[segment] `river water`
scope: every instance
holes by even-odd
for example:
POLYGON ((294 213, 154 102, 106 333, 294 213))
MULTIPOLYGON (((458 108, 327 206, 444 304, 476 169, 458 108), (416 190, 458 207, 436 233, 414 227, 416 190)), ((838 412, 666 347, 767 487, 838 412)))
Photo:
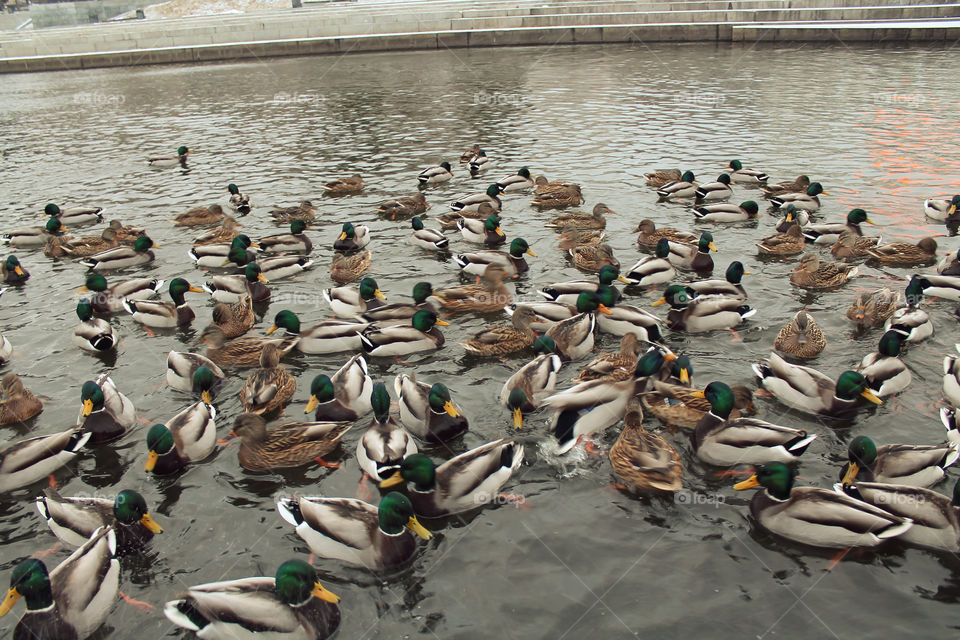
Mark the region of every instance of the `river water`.
MULTIPOLYGON (((168 220, 188 207, 223 200, 228 181, 252 195, 256 209, 241 224, 252 238, 279 230, 266 213, 269 206, 312 199, 320 209, 313 229, 315 269, 276 284, 261 332, 281 308, 293 309, 308 327, 329 315, 319 291, 328 286, 332 239, 346 219, 372 227, 373 275, 391 300, 406 299, 415 281, 429 280, 437 287, 461 282, 453 260, 433 257, 408 245, 406 224, 377 218, 373 205, 386 197, 414 193, 416 172, 479 142, 498 162, 494 179, 527 165, 534 173, 581 182, 588 207, 601 200, 618 213, 608 217, 607 237, 626 267, 640 257, 632 231, 642 217, 681 228, 697 228, 684 205, 657 203, 642 174, 656 167, 690 168, 709 181, 734 157, 783 181, 805 172, 827 188, 821 219, 839 221, 852 206, 865 207, 888 240, 945 233, 922 216, 921 199, 960 191, 957 56, 940 49, 851 48, 837 44, 747 48, 709 45, 552 47, 376 54, 6 76, 0 86, 0 206, 5 230, 42 222, 39 212, 47 201, 100 205, 125 223, 146 226, 161 248, 154 264, 109 278, 149 275, 205 280, 186 257, 194 231, 174 228, 168 220), (361 196, 323 199, 322 181, 358 171, 368 184, 361 196), (146 156, 171 152, 182 143, 195 149, 190 172, 147 168, 146 156)), ((525 445, 526 464, 506 488, 524 502, 492 506, 461 521, 441 524, 408 570, 386 582, 334 561, 317 560, 325 584, 342 597, 342 638, 536 638, 666 636, 824 638, 915 632, 920 619, 931 637, 955 632, 960 570, 956 557, 891 544, 877 552, 851 553, 830 572, 830 553, 800 548, 753 529, 746 517, 749 497, 694 456, 686 433, 666 434, 684 458, 686 491, 680 499, 635 499, 615 490, 606 458, 580 453, 558 460, 546 446, 543 415, 513 435, 508 412, 495 403, 502 381, 526 360, 469 358, 456 343, 499 316, 455 315, 442 351, 409 359, 420 379, 445 382, 470 420, 470 432, 452 446, 455 453, 507 434, 525 445)), ((156 479, 143 472, 145 427, 139 425, 120 442, 84 455, 59 477, 62 493, 112 495, 122 487, 140 490, 166 530, 140 558, 124 559, 123 592, 158 608, 146 615, 119 601, 97 638, 181 636, 159 611, 185 585, 272 573, 281 561, 309 553, 273 506, 281 494, 355 496, 359 472, 353 452, 365 418, 331 457, 343 466, 254 475, 239 468, 234 443, 177 477, 156 479)), ((123 339, 115 361, 90 357, 69 342, 82 266, 19 250, 32 279, 2 296, 0 326, 17 351, 10 366, 47 403, 43 414, 25 425, 3 428, 3 441, 61 430, 76 420, 81 383, 106 370, 149 422, 166 421, 189 402, 188 397, 163 386, 166 352, 190 348, 209 316, 210 300, 187 293, 199 317, 192 328, 149 336, 126 316, 113 317, 123 339)), ((835 376, 874 349, 881 331, 854 332, 842 313, 857 292, 881 286, 902 288, 911 270, 861 267, 862 277, 835 292, 808 295, 786 283, 793 261, 758 261, 753 242, 772 232, 775 218, 762 211, 759 223, 715 229, 717 276, 735 258, 753 273, 743 281, 759 314, 741 328, 739 342, 726 332, 668 336, 669 344, 692 355, 698 385, 717 379, 754 385, 749 364, 767 355, 779 328, 800 308, 809 309, 828 334, 829 347, 811 364, 835 376)), ((940 397, 940 362, 957 341, 953 302, 931 304, 937 333, 905 354, 915 382, 898 400, 865 412, 851 425, 835 429, 760 398, 760 417, 820 434, 800 465, 802 483, 827 487, 835 481, 850 437, 867 433, 878 442, 935 443, 944 439, 935 406, 940 397)), ((523 236, 537 254, 525 279, 511 285, 518 299, 531 298, 539 285, 578 277, 525 195, 509 195, 502 220, 508 236, 523 236)), ((31 505, 43 483, 0 497, 0 581, 19 560, 56 542, 31 505)), ((300 384, 289 414, 300 417, 313 375, 338 369, 345 355, 292 357, 285 362, 300 384)), ((426 191, 434 216, 453 198, 485 187, 458 167, 451 183, 426 191)), ((217 399, 221 438, 238 413, 242 371, 217 399)), ((371 362, 371 374, 387 383, 409 368, 388 358, 371 362)), ((737 186, 733 200, 759 199, 758 192, 737 186)), ((10 633, 21 607, 0 622, 0 633, 10 633)), ((563 388, 579 367, 568 364, 561 374, 563 388)), ((616 350, 617 339, 601 335, 599 347, 616 350)), ((613 427, 597 443, 607 448, 617 436, 613 427)), ((46 559, 51 567, 67 554, 62 549, 46 559)), ((940 253, 958 243, 944 236, 940 253)), ((648 306, 654 293, 631 301, 648 306)), ((446 450, 426 447, 439 460, 446 450)))

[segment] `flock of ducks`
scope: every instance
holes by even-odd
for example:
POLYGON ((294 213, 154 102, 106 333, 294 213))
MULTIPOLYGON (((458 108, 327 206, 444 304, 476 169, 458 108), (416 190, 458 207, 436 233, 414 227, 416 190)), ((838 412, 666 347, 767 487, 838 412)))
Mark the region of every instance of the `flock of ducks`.
MULTIPOLYGON (((943 360, 945 443, 878 445, 865 435, 852 440, 835 488, 795 487, 796 463, 818 434, 757 419, 751 389, 717 380, 696 388, 691 359, 666 347, 670 332, 695 333, 733 329, 756 314, 741 279, 748 274, 740 260, 727 264, 723 279, 712 278, 715 236, 639 221, 637 244, 647 255, 625 269, 605 240, 606 216, 616 214, 601 202, 581 213, 585 198, 577 182, 534 177, 526 167, 457 200, 428 227, 424 191, 453 178, 452 165, 445 161, 418 174, 419 193, 382 202, 377 211, 390 220, 408 220, 411 252, 450 252, 453 229, 463 243, 453 262, 475 282, 435 289, 428 281, 415 284, 411 302, 390 302, 370 276, 372 233, 367 226, 345 222, 332 244, 331 278, 338 284, 321 292, 334 317, 309 327, 290 309, 277 311, 265 335, 254 333, 255 307, 271 299, 270 283, 312 269, 314 241, 306 233, 318 210, 309 200, 266 214, 290 230, 254 240, 240 232, 237 217, 256 215, 252 199, 230 183, 227 204, 193 208, 172 219, 173 226, 202 228, 188 254, 196 266, 217 270, 200 288, 186 278, 106 280, 125 269, 153 263, 157 247, 146 232, 112 220, 100 235, 68 236, 70 228, 103 221, 100 207, 45 207, 46 224, 9 232, 3 240, 18 251, 40 250, 52 258, 73 258, 86 269, 72 340, 82 350, 103 354, 116 348, 119 336, 108 315, 125 313, 148 331, 188 326, 198 319, 186 295, 209 294, 216 303, 200 337, 205 353, 169 351, 165 378, 170 387, 197 398, 168 421, 146 427, 144 469, 158 475, 175 474, 208 458, 218 446, 215 403, 227 377, 250 367, 238 397, 243 410, 231 426, 242 468, 262 472, 325 462, 356 422, 374 416, 357 441, 356 458, 365 475, 386 492, 378 504, 352 498, 294 496, 278 500, 277 511, 315 554, 386 574, 408 564, 430 532, 419 522, 475 510, 492 502, 524 462, 523 446, 510 437, 494 440, 439 463, 418 452, 418 443, 449 443, 469 430, 469 423, 445 384, 421 382, 413 372, 395 377, 396 416, 387 385, 369 376, 367 358, 408 356, 446 346, 441 328, 457 313, 507 313, 510 322, 488 326, 459 343, 473 357, 533 356, 504 382, 499 397, 504 419, 520 430, 532 413, 545 411, 554 453, 561 455, 622 420, 623 427, 608 456, 621 489, 633 493, 675 492, 683 488, 682 460, 670 442, 645 427, 645 415, 692 431, 691 448, 703 462, 716 467, 755 466, 757 472, 734 488, 760 487, 749 508, 756 524, 788 540, 818 547, 873 547, 892 537, 924 547, 960 551, 960 484, 949 497, 929 489, 960 456, 956 409, 960 404, 960 356, 943 360), (509 197, 530 195, 537 211, 561 210, 544 218, 573 265, 591 275, 538 287, 541 300, 514 301, 508 282, 528 274, 527 257, 538 256, 523 237, 508 238, 500 215, 509 197), (290 352, 350 355, 338 371, 313 377, 305 410, 314 421, 268 425, 294 399, 298 383, 280 362, 290 352), (628 297, 663 287, 653 306, 668 306, 665 318, 628 302, 628 297), (594 354, 597 331, 622 338, 617 352, 594 354), (582 365, 570 388, 555 389, 561 367, 582 365)), ((912 384, 900 350, 933 334, 925 304, 933 299, 960 301, 960 269, 955 252, 938 257, 935 239, 888 243, 863 235, 867 211, 853 208, 843 222, 814 222, 825 190, 805 176, 778 185, 735 159, 715 181, 699 183, 692 171, 658 170, 645 175, 658 200, 687 207, 697 221, 722 225, 757 219, 762 197, 783 216, 773 233, 756 244, 759 256, 785 259, 802 254, 789 279, 794 287, 816 291, 840 288, 858 274, 858 261, 899 269, 937 264, 936 272, 914 272, 902 294, 886 288, 856 296, 846 315, 858 327, 884 327, 875 352, 835 379, 800 363, 823 352, 827 338, 810 312, 801 309, 778 333, 770 357, 751 366, 763 389, 787 407, 827 419, 849 419, 912 384), (757 196, 733 205, 734 186, 757 196), (836 262, 822 260, 817 247, 828 247, 836 262)), ((140 553, 161 530, 140 493, 125 488, 112 500, 66 497, 49 487, 36 500, 36 508, 57 538, 77 550, 50 572, 40 559, 26 559, 13 570, 2 616, 22 597, 27 606, 13 637, 88 638, 104 621, 120 589, 118 556, 140 553)), ((340 626, 339 598, 322 586, 312 565, 297 559, 281 564, 274 575, 193 586, 163 608, 168 620, 205 638, 249 637, 327 638, 340 626)), ((77 425, 60 433, 9 443, 0 450, 0 491, 34 486, 93 446, 106 446, 130 432, 138 420, 134 406, 108 375, 83 383, 77 425)), ((0 380, 0 424, 24 422, 44 408, 14 373, 0 380)), ((924 202, 925 214, 948 225, 955 221, 960 196, 924 202)), ((9 286, 28 286, 29 273, 13 253, 0 264, 0 276, 9 286)), ((477 145, 459 158, 475 178, 496 163, 477 145)), ((364 180, 357 175, 325 183, 325 194, 344 196, 363 192, 364 180)), ((190 149, 181 146, 172 157, 149 159, 151 167, 188 167, 190 149)), ((0 361, 9 362, 14 347, 0 335, 0 361)))

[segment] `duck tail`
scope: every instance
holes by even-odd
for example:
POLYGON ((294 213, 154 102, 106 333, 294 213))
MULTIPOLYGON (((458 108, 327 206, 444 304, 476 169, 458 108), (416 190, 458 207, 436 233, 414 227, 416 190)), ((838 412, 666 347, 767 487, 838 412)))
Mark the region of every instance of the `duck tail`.
POLYGON ((751 368, 757 377, 762 381, 767 377, 771 375, 772 371, 768 365, 764 363, 752 363, 751 368))
POLYGON ((289 498, 281 498, 277 503, 277 508, 280 515, 287 522, 295 526, 299 526, 304 520, 303 516, 298 503, 295 499, 289 498))
POLYGON ((743 320, 744 319, 749 318, 753 316, 757 313, 757 309, 752 308, 748 305, 740 305, 736 310, 743 320))
POLYGON ((913 520, 909 518, 904 518, 902 522, 894 524, 880 531, 876 532, 877 538, 884 539, 896 537, 901 535, 911 528, 913 524, 913 520))
POLYGON ((792 454, 795 456, 799 456, 803 454, 812 442, 817 438, 817 434, 807 435, 804 431, 804 433, 788 443, 785 448, 792 454))

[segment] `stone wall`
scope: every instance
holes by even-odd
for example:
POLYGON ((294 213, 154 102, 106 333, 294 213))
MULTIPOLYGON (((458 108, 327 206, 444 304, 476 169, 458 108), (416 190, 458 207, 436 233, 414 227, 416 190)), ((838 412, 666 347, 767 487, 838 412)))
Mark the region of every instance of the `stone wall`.
POLYGON ((75 25, 102 22, 106 21, 115 16, 142 7, 147 2, 137 2, 133 0, 82 0, 73 2, 32 3, 28 14, 21 12, 21 15, 28 15, 33 21, 33 28, 37 29, 46 27, 75 25))

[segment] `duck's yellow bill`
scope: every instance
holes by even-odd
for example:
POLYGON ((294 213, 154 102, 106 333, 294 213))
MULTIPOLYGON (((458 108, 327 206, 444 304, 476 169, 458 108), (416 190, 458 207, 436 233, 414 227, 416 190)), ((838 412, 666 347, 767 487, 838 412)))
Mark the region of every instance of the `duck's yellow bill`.
POLYGON ((374 295, 375 297, 381 300, 385 300, 387 299, 385 295, 378 289, 374 291, 374 295))
POLYGON ((457 411, 452 402, 448 401, 444 404, 443 408, 447 414, 451 417, 459 417, 460 414, 457 411))
POLYGON ((432 538, 432 533, 422 526, 416 518, 415 516, 411 516, 406 526, 417 535, 424 540, 428 540, 432 538))
POLYGON ((10 587, 2 604, 0 604, 0 616, 4 616, 12 609, 16 602, 20 599, 21 595, 15 587, 10 587))
POLYGON ((152 472, 158 460, 159 456, 156 452, 151 450, 148 454, 148 458, 146 463, 143 469, 148 472, 152 472))
POLYGON ((829 192, 823 191, 821 191, 821 195, 830 195, 829 192))
POLYGON ((140 522, 149 530, 154 534, 158 534, 163 533, 163 528, 147 513, 142 517, 140 522))
POLYGON ((843 485, 851 483, 855 480, 859 472, 859 465, 854 462, 850 462, 847 467, 847 470, 843 477, 841 481, 843 485))
POLYGON ((956 205, 953 205, 951 204, 948 210, 948 215, 952 215, 956 210, 956 205))
POLYGON ((212 396, 209 390, 205 390, 201 392, 201 398, 204 404, 211 405, 212 403, 212 396))
POLYGON ((531 250, 529 248, 525 253, 533 257, 537 257, 537 254, 531 250))
POLYGON ((251 242, 250 247, 253 248, 260 248, 261 245, 259 243, 251 242))
POLYGON ((311 595, 323 601, 334 604, 338 604, 340 597, 323 587, 319 582, 315 582, 311 595))
POLYGON ((278 326, 274 324, 266 331, 266 335, 269 335, 276 331, 279 327, 278 326))
POLYGON ((206 292, 202 289, 194 286, 190 286, 188 289, 189 292, 201 293, 205 293, 206 292))
POLYGON ((262 273, 258 273, 257 277, 258 281, 265 283, 269 282, 269 281, 262 273))
POLYGON ((868 218, 867 217, 864 221, 869 224, 874 225, 875 223, 871 220, 868 218))
POLYGON ((616 280, 624 284, 631 284, 631 281, 627 279, 623 276, 622 275, 618 275, 616 280))
POLYGON ((663 297, 652 303, 652 306, 660 306, 667 303, 666 299, 663 297))
POLYGON ((14 272, 18 275, 24 275, 24 272, 20 265, 18 265, 14 267, 14 272))
POLYGON ((603 313, 608 315, 612 315, 612 311, 609 308, 602 304, 599 304, 597 310, 603 313))
POLYGON ((499 226, 494 230, 497 235, 502 237, 506 235, 505 234, 499 226))
POLYGON ((82 416, 85 417, 89 416, 93 410, 93 403, 91 399, 85 399, 83 402, 82 416))
POLYGON ((683 384, 689 384, 690 379, 689 372, 687 368, 682 368, 680 372, 679 379, 683 384))
POLYGON ((718 249, 714 242, 710 242, 708 246, 710 250, 714 251, 718 251, 718 249))
POLYGON ((347 236, 346 232, 341 232, 339 236, 338 237, 338 241, 341 240, 345 239, 347 236))
POLYGON ((309 413, 314 410, 319 403, 319 401, 316 395, 311 395, 305 408, 303 413, 309 413))
POLYGON ((865 398, 870 402, 878 405, 882 405, 883 401, 870 390, 865 388, 861 393, 861 397, 865 398))
POLYGON ((751 272, 745 270, 744 272, 743 270, 743 275, 751 275, 751 272))
POLYGON ((85 285, 77 289, 76 292, 78 294, 82 294, 87 293, 91 290, 85 285))
POLYGON ((734 490, 744 490, 754 488, 760 486, 756 474, 747 479, 734 485, 734 490))
POLYGON ((405 480, 402 476, 399 470, 393 474, 389 477, 381 481, 379 485, 380 488, 388 488, 399 485, 403 484, 405 480))
POLYGON ((443 326, 450 326, 450 323, 440 319, 437 319, 435 323, 436 325, 443 326))
POLYGON ((516 430, 522 428, 523 418, 522 412, 520 408, 513 408, 513 425, 516 430))
POLYGON ((152 249, 158 249, 162 248, 162 246, 155 244, 153 244, 149 247, 152 249))
POLYGON ((705 398, 705 395, 704 390, 698 390, 691 393, 691 397, 700 399, 705 398))

